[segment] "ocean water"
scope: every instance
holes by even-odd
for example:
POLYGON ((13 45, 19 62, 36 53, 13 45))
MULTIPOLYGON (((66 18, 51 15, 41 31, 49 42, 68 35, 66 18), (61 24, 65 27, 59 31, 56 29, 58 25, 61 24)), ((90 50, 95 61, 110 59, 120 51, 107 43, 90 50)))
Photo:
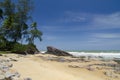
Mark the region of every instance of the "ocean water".
MULTIPOLYGON (((88 57, 89 56, 95 58, 100 57, 107 58, 110 59, 108 58, 112 59, 115 58, 120 58, 120 51, 114 50, 108 51, 104 51, 101 50, 97 51, 65 51, 71 54, 76 57, 84 56, 88 57)), ((41 51, 41 53, 45 53, 47 51, 41 51)))
POLYGON ((87 51, 68 51, 69 53, 76 57, 84 56, 88 57, 89 56, 98 58, 97 57, 109 58, 113 59, 114 58, 120 58, 120 51, 89 51, 91 52, 87 51))

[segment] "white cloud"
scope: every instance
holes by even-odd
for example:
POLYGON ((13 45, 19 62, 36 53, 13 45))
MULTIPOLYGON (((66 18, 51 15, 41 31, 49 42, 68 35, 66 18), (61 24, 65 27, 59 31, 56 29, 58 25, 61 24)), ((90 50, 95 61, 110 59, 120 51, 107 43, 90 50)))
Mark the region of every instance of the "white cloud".
MULTIPOLYGON (((74 22, 81 23, 85 22, 83 26, 86 27, 84 29, 92 30, 97 29, 113 29, 120 28, 120 12, 113 13, 109 14, 97 14, 87 13, 73 12, 67 11, 66 13, 65 11, 64 17, 61 18, 62 22, 72 22, 70 23, 74 22)), ((81 25, 76 27, 79 28, 75 30, 81 30, 81 25)))
POLYGON ((91 21, 91 25, 95 28, 102 29, 109 29, 114 28, 112 29, 116 28, 120 28, 120 12, 118 12, 116 13, 103 15, 98 15, 92 18, 94 19, 91 21))
POLYGON ((120 38, 120 33, 116 34, 118 33, 94 33, 93 37, 97 38, 106 39, 111 39, 120 38))
POLYGON ((62 17, 61 21, 68 22, 82 22, 86 21, 87 16, 85 16, 87 15, 82 13, 78 13, 67 11, 64 13, 64 17, 62 17))
POLYGON ((62 17, 55 20, 56 22, 53 21, 51 22, 52 24, 55 23, 54 27, 53 25, 47 25, 42 27, 44 30, 49 31, 57 31, 59 32, 64 31, 68 31, 72 32, 73 30, 73 32, 78 31, 84 31, 88 30, 86 31, 95 30, 103 30, 116 29, 120 29, 120 12, 118 12, 110 14, 96 14, 88 13, 72 12, 68 11, 63 14, 65 15, 62 15, 62 17), (75 22, 78 23, 77 25, 73 23, 75 22), (71 26, 72 25, 69 24, 74 24, 74 25, 71 26), (84 23, 83 24, 83 25, 80 24, 84 23), (71 25, 70 26, 69 26, 67 25, 71 25), (62 23, 62 27, 61 25, 62 23))

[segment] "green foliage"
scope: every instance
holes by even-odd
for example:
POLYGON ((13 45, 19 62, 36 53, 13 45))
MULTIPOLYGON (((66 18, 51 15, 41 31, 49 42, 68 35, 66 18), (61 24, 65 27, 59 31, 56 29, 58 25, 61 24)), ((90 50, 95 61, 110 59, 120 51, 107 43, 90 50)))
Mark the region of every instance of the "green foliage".
POLYGON ((0 51, 10 51, 13 47, 15 43, 14 42, 6 41, 8 40, 4 40, 2 41, 1 39, 0 45, 1 43, 0 47, 0 51))
POLYGON ((33 54, 37 51, 38 51, 35 45, 32 44, 24 45, 17 43, 16 43, 13 48, 12 51, 13 52, 15 53, 26 54, 26 53, 33 54))
POLYGON ((4 51, 0 51, 0 54, 7 54, 9 52, 4 51))
POLYGON ((19 53, 23 53, 27 48, 27 46, 26 45, 22 45, 18 43, 14 44, 14 48, 13 46, 12 52, 19 53))
POLYGON ((28 17, 31 15, 29 15, 31 8, 30 4, 29 6, 30 0, 18 0, 18 3, 16 4, 10 0, 4 0, 4 1, 0 3, 2 4, 1 7, 3 9, 4 13, 4 18, 2 26, 2 31, 4 32, 3 34, 5 38, 10 40, 11 41, 17 42, 18 41, 23 38, 21 37, 26 34, 25 33, 29 27, 28 26, 26 23, 29 19, 28 17))
POLYGON ((0 1, 0 19, 2 20, 2 24, 0 26, 0 50, 12 50, 14 52, 22 52, 26 51, 30 52, 29 48, 30 49, 32 49, 34 53, 34 50, 38 50, 36 48, 36 46, 34 46, 34 42, 35 38, 37 38, 41 41, 42 40, 41 35, 42 37, 42 32, 37 29, 37 23, 32 21, 31 13, 33 8, 33 4, 31 0, 17 0, 17 2, 12 2, 12 0, 2 0, 4 1, 0 1), (22 40, 26 40, 28 43, 28 45, 25 45, 18 43, 21 39, 22 42, 22 40), (29 26, 28 21, 31 21, 32 24, 30 25, 29 26))
POLYGON ((37 23, 35 22, 34 21, 31 25, 31 30, 29 31, 30 37, 29 36, 28 40, 30 44, 34 44, 35 37, 36 38, 38 38, 41 42, 42 40, 41 36, 43 35, 42 32, 37 29, 37 23))

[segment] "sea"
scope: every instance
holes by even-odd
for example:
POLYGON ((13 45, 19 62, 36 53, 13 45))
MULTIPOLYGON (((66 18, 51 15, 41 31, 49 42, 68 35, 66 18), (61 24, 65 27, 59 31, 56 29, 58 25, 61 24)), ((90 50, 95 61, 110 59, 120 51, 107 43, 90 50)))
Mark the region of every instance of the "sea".
MULTIPOLYGON (((67 50, 65 51, 71 54, 76 57, 86 56, 87 57, 100 58, 101 57, 107 59, 116 59, 114 58, 120 59, 120 50, 89 50, 91 51, 85 50, 78 50, 70 51, 72 50, 67 50)), ((44 53, 47 51, 42 51, 40 52, 44 53)))

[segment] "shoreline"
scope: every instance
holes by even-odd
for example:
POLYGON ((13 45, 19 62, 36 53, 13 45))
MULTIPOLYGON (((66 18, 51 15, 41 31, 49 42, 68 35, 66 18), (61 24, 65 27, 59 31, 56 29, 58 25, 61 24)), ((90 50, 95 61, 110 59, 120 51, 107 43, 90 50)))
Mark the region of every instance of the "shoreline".
MULTIPOLYGON (((117 52, 118 53, 108 52, 82 52, 72 51, 68 51, 68 53, 73 55, 75 57, 86 56, 86 57, 90 56, 94 58, 94 57, 99 58, 100 57, 113 59, 116 58, 120 58, 120 51, 119 53, 117 52)), ((44 54, 46 52, 47 51, 42 51, 40 52, 44 54)))

